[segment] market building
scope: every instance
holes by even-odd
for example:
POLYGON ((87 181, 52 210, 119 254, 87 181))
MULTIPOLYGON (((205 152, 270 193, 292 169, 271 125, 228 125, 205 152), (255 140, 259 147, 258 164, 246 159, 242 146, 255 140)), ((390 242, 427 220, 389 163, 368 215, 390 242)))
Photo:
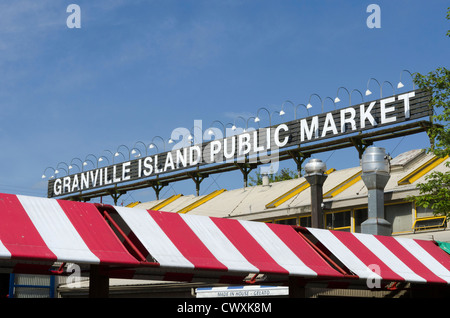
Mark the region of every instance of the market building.
POLYGON ((67 165, 67 175, 48 179, 48 199, 1 194, 0 212, 5 220, 17 226, 0 228, 0 265, 3 271, 2 290, 11 297, 43 296, 56 297, 232 297, 237 295, 287 297, 330 297, 334 296, 393 297, 425 295, 447 295, 450 281, 450 256, 444 251, 450 240, 446 217, 434 215, 433 211, 416 206, 409 198, 418 194, 417 185, 433 172, 447 172, 448 157, 439 158, 423 149, 414 149, 392 158, 381 152, 382 169, 369 170, 364 164, 369 153, 384 150, 375 146, 378 141, 426 132, 431 126, 430 93, 421 89, 392 96, 251 131, 234 132, 230 135, 216 132, 214 139, 197 143, 189 137, 187 145, 160 152, 101 167, 98 162, 92 169, 69 173, 71 166, 67 165), (248 174, 259 166, 274 161, 295 160, 299 174, 298 178, 271 183, 265 175, 261 185, 248 186, 248 174), (357 149, 362 165, 339 170, 311 159, 316 153, 352 147, 357 149), (199 196, 200 183, 210 175, 234 170, 242 171, 244 187, 237 189, 220 189, 199 196), (155 190, 157 200, 132 203, 126 207, 89 203, 93 199, 106 195, 113 196, 115 203, 126 192, 150 187, 155 190), (159 199, 160 190, 172 182, 191 179, 195 183, 196 195, 178 194, 159 199), (299 175, 304 166, 307 174, 299 175))
MULTIPOLYGON (((171 196, 165 199, 133 204, 136 208, 227 218, 305 226, 311 226, 311 197, 309 184, 303 176, 295 179, 230 190, 225 189, 217 190, 202 196, 189 195, 185 196, 181 194, 171 196)), ((409 235, 426 230, 445 230, 446 226, 445 216, 433 216, 433 211, 416 206, 406 198, 418 195, 417 183, 424 182, 427 175, 433 171, 443 172, 448 170, 445 164, 449 158, 438 158, 422 149, 417 149, 398 155, 390 161, 390 178, 385 188, 385 202, 386 218, 392 225, 392 235, 409 235)), ((335 170, 330 166, 327 172, 328 176, 323 186, 324 223, 326 229, 360 232, 361 223, 367 218, 367 189, 361 177, 362 173, 361 166, 340 170, 335 170)))
MULTIPOLYGON (((304 226, 311 226, 311 197, 310 188, 304 177, 295 179, 230 190, 222 189, 201 196, 177 194, 161 200, 130 204, 130 207, 149 210, 158 210, 189 215, 195 215, 304 226)), ((430 241, 450 242, 450 233, 445 217, 434 215, 432 211, 416 206, 407 198, 418 194, 417 183, 424 181, 427 175, 434 171, 445 172, 448 158, 438 158, 422 149, 415 149, 399 155, 390 160, 390 178, 385 188, 385 218, 392 226, 392 236, 399 237, 417 238, 430 241)), ((361 223, 367 219, 367 189, 361 177, 361 166, 337 171, 332 168, 327 169, 327 178, 323 186, 323 221, 326 229, 350 232, 361 233, 361 223)), ((110 279, 110 297, 228 297, 222 284, 172 282, 153 280, 110 279)), ((400 297, 405 295, 405 290, 377 291, 370 290, 334 289, 316 287, 309 289, 309 297, 357 296, 376 297, 400 297)), ((89 297, 89 278, 76 283, 64 284, 62 279, 59 283, 53 279, 53 295, 57 294, 61 297, 89 297)), ((274 286, 272 290, 266 287, 265 291, 271 297, 288 297, 288 287, 274 286)), ((16 292, 26 296, 27 287, 35 293, 36 289, 25 283, 27 276, 18 276, 16 292)), ((41 283, 39 291, 48 292, 43 286, 52 286, 50 280, 45 276, 40 276, 41 283)), ((262 294, 252 294, 256 297, 262 294)))

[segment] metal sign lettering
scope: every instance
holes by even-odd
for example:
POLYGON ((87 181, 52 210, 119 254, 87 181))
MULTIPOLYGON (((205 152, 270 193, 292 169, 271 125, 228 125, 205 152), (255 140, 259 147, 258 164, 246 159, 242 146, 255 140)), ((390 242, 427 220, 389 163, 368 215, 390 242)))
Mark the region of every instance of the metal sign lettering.
POLYGON ((319 114, 264 128, 244 132, 237 135, 226 136, 223 138, 192 145, 145 157, 49 180, 48 185, 48 197, 55 197, 121 183, 134 181, 194 167, 219 163, 247 162, 266 163, 276 161, 278 150, 348 134, 356 133, 389 125, 393 125, 429 116, 432 111, 429 106, 431 97, 430 92, 419 90, 413 91, 330 111, 326 113, 319 114))

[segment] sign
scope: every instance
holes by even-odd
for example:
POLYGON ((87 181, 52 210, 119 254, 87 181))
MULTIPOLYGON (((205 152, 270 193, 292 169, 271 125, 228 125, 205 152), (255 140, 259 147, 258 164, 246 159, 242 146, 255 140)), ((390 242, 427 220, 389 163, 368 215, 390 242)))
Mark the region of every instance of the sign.
POLYGON ((289 295, 289 287, 285 286, 274 286, 256 285, 251 286, 244 286, 212 287, 196 288, 196 298, 217 298, 240 297, 264 297, 285 296, 289 295))
POLYGON ((336 137, 409 121, 429 116, 432 111, 429 105, 431 97, 431 92, 420 90, 413 91, 334 110, 324 113, 303 118, 264 128, 251 130, 202 143, 194 144, 165 152, 112 165, 49 180, 48 185, 48 197, 54 197, 137 180, 154 177, 163 174, 205 165, 210 165, 218 163, 228 163, 251 162, 262 164, 277 161, 279 150, 336 137))

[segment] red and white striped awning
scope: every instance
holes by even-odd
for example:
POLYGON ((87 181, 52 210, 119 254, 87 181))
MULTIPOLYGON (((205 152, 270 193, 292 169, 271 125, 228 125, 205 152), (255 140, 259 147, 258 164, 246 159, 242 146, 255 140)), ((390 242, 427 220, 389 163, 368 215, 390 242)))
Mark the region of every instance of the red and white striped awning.
POLYGON ((377 279, 385 281, 423 283, 437 283, 450 284, 450 256, 431 241, 420 240, 397 237, 373 235, 308 228, 309 232, 352 272, 362 279, 377 279))
POLYGON ((211 280, 225 282, 230 281, 237 282, 249 275, 264 274, 268 277, 281 280, 294 276, 313 281, 345 282, 349 280, 363 282, 368 279, 378 279, 383 281, 450 284, 450 256, 431 241, 427 241, 307 228, 298 229, 285 225, 155 211, 132 208, 106 206, 87 203, 5 194, 0 194, 0 268, 18 272, 39 272, 57 262, 75 263, 82 265, 105 265, 111 277, 144 277, 163 280, 200 281, 211 280))
POLYGON ((152 257, 159 263, 162 268, 178 272, 182 269, 186 272, 205 271, 215 271, 221 275, 258 274, 264 274, 290 276, 298 276, 310 278, 342 278, 343 274, 334 269, 290 226, 212 217, 156 211, 150 211, 134 208, 114 207, 130 229, 152 257))
POLYGON ((95 205, 86 203, 7 194, 0 194, 0 264, 7 261, 17 267, 24 266, 19 264, 34 262, 51 265, 55 262, 67 262, 81 264, 110 264, 132 266, 140 265, 138 261, 131 256, 102 217, 95 205))

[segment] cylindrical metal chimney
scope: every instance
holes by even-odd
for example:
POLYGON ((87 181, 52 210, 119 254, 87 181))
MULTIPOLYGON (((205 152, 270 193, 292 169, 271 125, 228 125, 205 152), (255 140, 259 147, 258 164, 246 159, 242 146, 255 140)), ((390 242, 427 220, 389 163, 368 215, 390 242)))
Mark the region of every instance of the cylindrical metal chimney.
POLYGON ((316 174, 324 174, 326 170, 326 164, 319 159, 311 159, 305 166, 305 171, 307 175, 316 174))
POLYGON ((310 185, 311 195, 311 226, 314 228, 323 228, 323 210, 322 206, 323 200, 323 185, 327 177, 325 173, 326 169, 326 164, 319 159, 311 159, 305 166, 305 171, 306 173, 305 178, 310 185))
POLYGON ((364 233, 378 235, 392 235, 392 227, 390 223, 385 220, 384 205, 384 189, 390 177, 390 167, 389 158, 386 154, 384 148, 378 147, 368 147, 364 153, 361 160, 362 174, 362 178, 368 190, 368 219, 361 224, 361 232, 364 233))
POLYGON ((385 149, 380 147, 368 147, 362 156, 361 164, 363 173, 378 172, 388 174, 390 173, 389 162, 388 157, 385 152, 385 149))
POLYGON ((262 174, 262 185, 265 186, 269 186, 270 184, 269 176, 265 173, 266 174, 262 174))

